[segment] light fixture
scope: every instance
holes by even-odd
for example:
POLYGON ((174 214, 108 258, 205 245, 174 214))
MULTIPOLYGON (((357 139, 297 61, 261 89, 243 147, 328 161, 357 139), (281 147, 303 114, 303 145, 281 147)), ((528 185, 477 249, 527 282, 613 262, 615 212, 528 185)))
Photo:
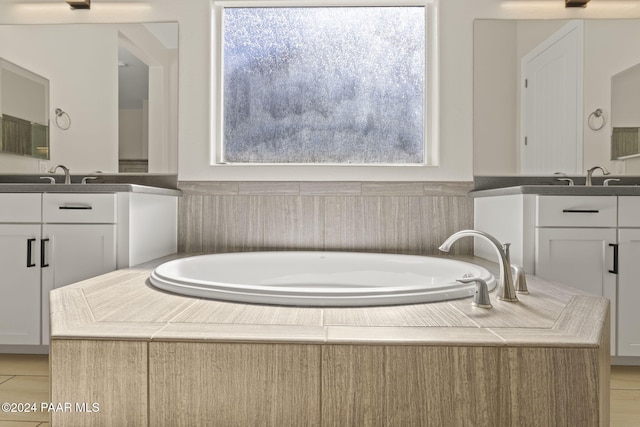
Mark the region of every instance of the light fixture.
POLYGON ((589 0, 565 0, 565 7, 586 7, 589 0))
POLYGON ((66 1, 70 6, 72 10, 77 9, 90 9, 90 4, 91 0, 66 0, 66 1))

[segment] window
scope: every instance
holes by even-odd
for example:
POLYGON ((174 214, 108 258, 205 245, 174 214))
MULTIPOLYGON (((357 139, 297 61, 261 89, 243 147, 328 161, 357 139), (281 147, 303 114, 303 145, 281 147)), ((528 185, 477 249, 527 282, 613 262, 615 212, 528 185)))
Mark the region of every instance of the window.
POLYGON ((219 111, 217 135, 220 140, 217 161, 230 164, 421 165, 431 163, 427 142, 431 134, 428 96, 426 5, 359 7, 236 7, 219 7, 219 72, 219 111))

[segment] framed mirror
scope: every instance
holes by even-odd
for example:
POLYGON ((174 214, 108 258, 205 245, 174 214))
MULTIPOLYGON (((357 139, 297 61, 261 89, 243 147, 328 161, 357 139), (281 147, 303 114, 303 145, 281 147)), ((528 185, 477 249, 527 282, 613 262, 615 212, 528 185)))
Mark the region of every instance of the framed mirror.
POLYGON ((611 159, 624 160, 640 156, 640 63, 639 63, 613 76, 611 80, 611 125, 612 129, 611 138, 611 159))
POLYGON ((581 29, 577 39, 574 77, 555 87, 565 89, 569 83, 575 85, 574 102, 561 105, 557 102, 548 108, 543 106, 537 111, 556 118, 561 141, 567 141, 565 130, 573 130, 575 150, 570 154, 576 166, 571 170, 556 169, 554 164, 546 173, 561 172, 584 174, 587 169, 596 165, 606 166, 613 174, 639 175, 640 171, 640 158, 613 154, 612 134, 615 127, 636 127, 640 124, 619 124, 620 109, 617 105, 618 92, 615 88, 614 77, 640 63, 640 44, 630 41, 640 39, 640 21, 635 19, 541 20, 487 20, 474 20, 474 175, 514 175, 539 174, 523 167, 523 152, 527 144, 532 145, 523 123, 523 101, 526 82, 522 72, 524 58, 569 27, 581 29), (597 110, 603 113, 598 118, 593 115, 597 110))
POLYGON ((49 159, 49 80, 25 68, 4 59, 0 57, 0 152, 32 157, 39 159, 49 159))
POLYGON ((0 25, 0 57, 46 77, 49 82, 49 103, 47 110, 49 122, 49 157, 40 159, 26 158, 0 153, 0 170, 4 173, 36 173, 45 171, 54 164, 64 164, 74 173, 93 173, 97 171, 108 173, 128 172, 143 173, 177 173, 178 110, 178 24, 174 22, 131 23, 0 25))

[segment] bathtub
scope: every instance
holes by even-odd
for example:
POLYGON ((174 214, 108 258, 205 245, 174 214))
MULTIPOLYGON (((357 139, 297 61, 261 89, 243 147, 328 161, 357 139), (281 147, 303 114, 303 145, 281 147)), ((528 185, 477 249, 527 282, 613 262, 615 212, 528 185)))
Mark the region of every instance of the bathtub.
POLYGON ((150 283, 157 288, 182 295, 235 302, 310 307, 339 307, 376 306, 408 304, 441 301, 468 297, 474 294, 476 285, 457 282, 457 278, 473 276, 482 278, 492 290, 497 283, 492 274, 482 267, 465 262, 446 258, 389 254, 338 252, 308 252, 286 251, 281 252, 251 252, 199 255, 169 261, 157 267, 150 275, 150 283))

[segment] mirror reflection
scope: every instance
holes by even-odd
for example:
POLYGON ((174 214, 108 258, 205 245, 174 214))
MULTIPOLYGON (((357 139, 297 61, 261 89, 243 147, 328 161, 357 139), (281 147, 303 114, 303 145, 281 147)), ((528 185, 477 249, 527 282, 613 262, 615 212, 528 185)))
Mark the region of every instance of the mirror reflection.
POLYGON ((612 137, 616 127, 634 127, 639 125, 619 125, 618 119, 626 114, 626 106, 616 107, 618 95, 614 88, 614 76, 640 63, 640 45, 632 41, 640 39, 640 21, 631 19, 596 19, 592 20, 475 20, 474 25, 474 175, 535 175, 559 172, 584 175, 585 171, 595 165, 605 166, 614 174, 640 174, 640 158, 636 156, 617 155, 612 137), (551 48, 550 60, 533 66, 533 71, 526 71, 530 61, 534 61, 551 48), (574 41, 561 55, 555 50, 561 41, 566 41, 570 32, 574 41), (595 112, 603 112, 599 117, 595 112))
POLYGON ((64 24, 42 25, 0 25, 0 57, 12 62, 49 79, 49 105, 45 108, 51 124, 49 128, 49 157, 39 160, 0 153, 0 172, 5 173, 36 173, 44 171, 54 164, 64 164, 74 173, 92 173, 98 171, 107 173, 130 172, 175 173, 177 168, 178 113, 177 109, 178 81, 178 23, 141 23, 137 24, 64 24))
POLYGON ((4 59, 0 58, 0 152, 15 154, 43 159, 49 159, 49 83, 47 79, 4 59))
POLYGON ((611 151, 612 159, 624 160, 640 156, 640 63, 634 66, 617 74, 612 77, 611 118, 612 133, 611 138, 611 151))

